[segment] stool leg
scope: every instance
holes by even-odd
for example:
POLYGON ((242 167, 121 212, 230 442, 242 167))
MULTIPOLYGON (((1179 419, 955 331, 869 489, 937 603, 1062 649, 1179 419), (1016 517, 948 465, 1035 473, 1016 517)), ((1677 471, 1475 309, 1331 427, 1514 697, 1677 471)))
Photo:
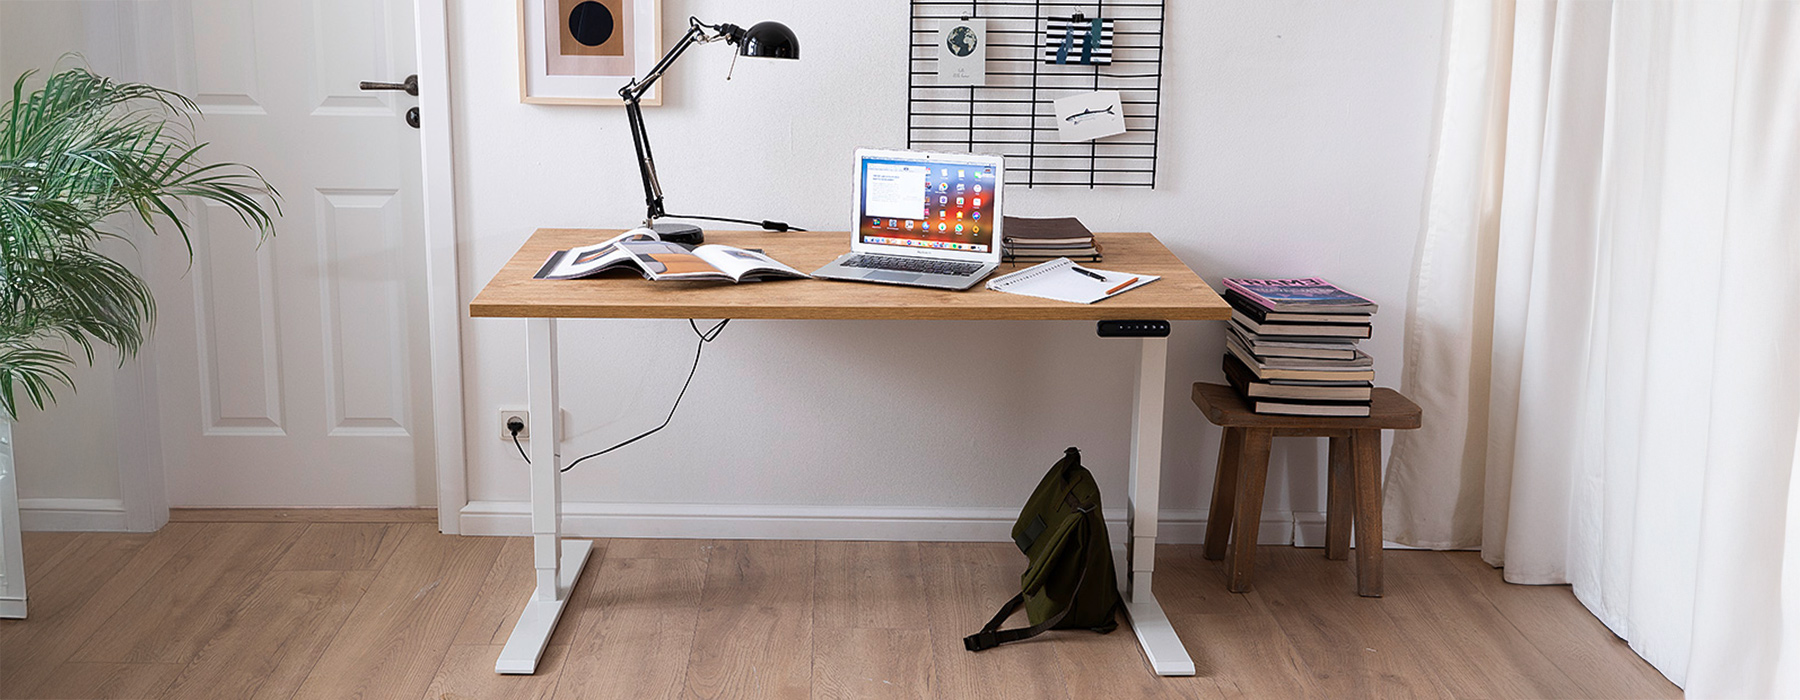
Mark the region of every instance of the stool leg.
POLYGON ((1226 427, 1223 432, 1215 477, 1215 483, 1206 528, 1204 544, 1204 557, 1209 560, 1220 560, 1225 556, 1227 540, 1230 534, 1236 493, 1236 485, 1243 435, 1243 428, 1226 427))
POLYGON ((1350 437, 1334 437, 1329 439, 1329 457, 1326 536, 1326 557, 1331 560, 1343 560, 1348 558, 1350 546, 1350 530, 1354 501, 1353 485, 1354 481, 1350 437))
POLYGON ((1374 429, 1355 430, 1352 447, 1355 488, 1355 517, 1358 595, 1369 597, 1381 597, 1383 590, 1382 567, 1382 501, 1380 468, 1381 431, 1374 429))
POLYGON ((1239 468, 1232 542, 1232 551, 1228 566, 1229 591, 1240 593, 1249 589, 1258 537, 1271 442, 1273 431, 1267 428, 1243 428, 1239 468))

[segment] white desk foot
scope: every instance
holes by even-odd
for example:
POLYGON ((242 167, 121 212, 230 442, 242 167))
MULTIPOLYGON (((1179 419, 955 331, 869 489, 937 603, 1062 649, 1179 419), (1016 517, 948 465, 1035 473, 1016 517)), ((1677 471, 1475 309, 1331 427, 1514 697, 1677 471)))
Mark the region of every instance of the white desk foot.
POLYGON ((1142 590, 1125 598, 1125 606, 1130 623, 1143 651, 1158 676, 1191 676, 1196 674, 1195 666, 1160 605, 1146 584, 1142 590))
POLYGON ((554 600, 541 600, 534 591, 498 658, 495 669, 498 674, 533 674, 543 651, 553 633, 591 551, 592 542, 588 540, 566 540, 561 542, 561 553, 559 589, 554 600))

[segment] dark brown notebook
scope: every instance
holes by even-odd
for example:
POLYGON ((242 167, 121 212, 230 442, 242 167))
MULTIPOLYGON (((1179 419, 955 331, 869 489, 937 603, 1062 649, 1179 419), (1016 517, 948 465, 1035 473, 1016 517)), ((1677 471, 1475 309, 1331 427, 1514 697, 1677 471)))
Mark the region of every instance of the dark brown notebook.
POLYGON ((1092 239, 1092 232, 1075 217, 1035 218, 1005 216, 1003 220, 1003 235, 1006 240, 1069 239, 1092 239))

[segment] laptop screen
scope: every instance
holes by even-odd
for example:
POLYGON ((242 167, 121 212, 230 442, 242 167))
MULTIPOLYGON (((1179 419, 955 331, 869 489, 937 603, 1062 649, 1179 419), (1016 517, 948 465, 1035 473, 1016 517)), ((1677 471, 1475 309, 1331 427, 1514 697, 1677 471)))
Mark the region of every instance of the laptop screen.
POLYGON ((993 228, 997 218, 994 192, 997 180, 994 166, 891 155, 867 156, 859 159, 860 195, 857 239, 866 244, 914 247, 974 253, 990 253, 994 247, 993 228))

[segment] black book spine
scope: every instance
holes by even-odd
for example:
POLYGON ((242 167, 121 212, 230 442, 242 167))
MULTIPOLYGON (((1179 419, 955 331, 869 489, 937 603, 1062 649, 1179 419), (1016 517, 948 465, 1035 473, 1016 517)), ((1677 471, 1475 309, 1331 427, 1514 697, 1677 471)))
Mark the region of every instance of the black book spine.
POLYGON ((1269 310, 1235 291, 1227 288, 1223 296, 1224 300, 1235 309, 1243 313, 1258 323, 1264 323, 1269 310))

